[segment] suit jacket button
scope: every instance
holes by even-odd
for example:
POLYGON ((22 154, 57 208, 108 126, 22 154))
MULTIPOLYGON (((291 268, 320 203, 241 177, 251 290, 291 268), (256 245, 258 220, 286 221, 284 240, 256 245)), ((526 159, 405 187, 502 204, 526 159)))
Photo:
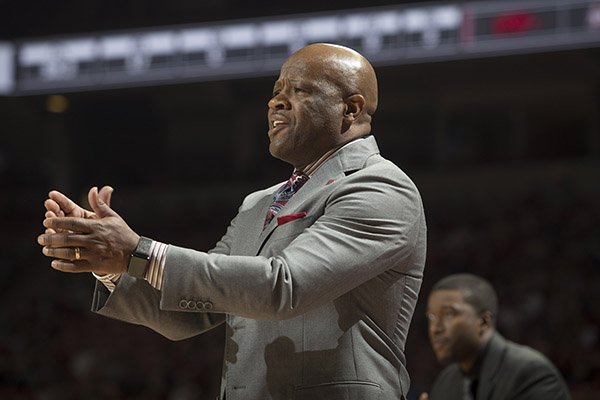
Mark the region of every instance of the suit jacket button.
POLYGON ((180 300, 179 304, 179 308, 184 309, 188 308, 187 307, 187 303, 188 304, 186 300, 182 299, 183 300, 180 300))
POLYGON ((205 304, 201 301, 199 301, 195 303, 196 308, 199 310, 204 310, 205 308, 205 304))
POLYGON ((208 311, 213 309, 213 305, 212 302, 208 301, 204 303, 204 309, 208 311))
POLYGON ((192 301, 187 301, 187 308, 190 309, 195 309, 196 307, 196 302, 192 301))

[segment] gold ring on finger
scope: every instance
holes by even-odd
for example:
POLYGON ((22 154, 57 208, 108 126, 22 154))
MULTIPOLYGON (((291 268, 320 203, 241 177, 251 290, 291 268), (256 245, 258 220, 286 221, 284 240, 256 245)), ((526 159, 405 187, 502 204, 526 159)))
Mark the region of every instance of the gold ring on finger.
POLYGON ((79 247, 75 247, 74 249, 75 255, 74 253, 75 260, 80 260, 81 258, 81 249, 79 247))

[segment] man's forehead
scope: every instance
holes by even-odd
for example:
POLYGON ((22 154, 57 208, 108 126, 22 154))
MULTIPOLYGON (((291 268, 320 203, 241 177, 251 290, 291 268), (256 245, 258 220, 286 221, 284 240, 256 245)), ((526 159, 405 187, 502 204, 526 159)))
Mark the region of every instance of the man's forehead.
POLYGON ((296 85, 302 85, 308 87, 319 87, 323 88, 333 86, 338 86, 341 84, 339 74, 331 72, 328 68, 324 67, 320 68, 308 67, 301 65, 295 65, 288 67, 282 67, 281 71, 278 78, 274 83, 274 88, 282 85, 286 82, 296 85))
POLYGON ((288 81, 294 83, 301 82, 304 80, 302 76, 294 75, 292 76, 280 75, 274 83, 274 85, 284 84, 283 83, 284 81, 288 81))
POLYGON ((467 304, 465 300, 465 296, 463 292, 459 290, 436 290, 430 294, 428 304, 428 308, 433 307, 458 306, 462 305, 467 304))
POLYGON ((302 82, 306 85, 310 84, 319 86, 330 85, 337 87, 346 86, 348 77, 352 74, 345 74, 344 71, 331 64, 312 62, 305 62, 295 63, 293 62, 288 64, 284 64, 281 69, 278 81, 285 79, 293 83, 298 83, 302 82))
POLYGON ((287 75, 301 76, 307 74, 313 74, 317 71, 321 70, 325 68, 326 64, 323 60, 317 59, 306 59, 301 57, 297 57, 291 56, 282 66, 280 70, 280 76, 287 75))

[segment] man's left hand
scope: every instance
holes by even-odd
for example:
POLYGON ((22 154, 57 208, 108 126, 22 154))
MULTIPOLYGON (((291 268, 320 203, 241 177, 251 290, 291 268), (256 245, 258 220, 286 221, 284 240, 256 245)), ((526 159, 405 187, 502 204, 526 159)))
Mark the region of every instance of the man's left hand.
POLYGON ((38 237, 38 243, 43 246, 43 254, 54 259, 51 263, 52 268, 65 272, 94 272, 98 274, 119 273, 126 272, 130 257, 138 243, 139 237, 115 211, 99 196, 97 188, 91 188, 89 197, 91 206, 97 218, 65 217, 56 217, 46 218, 43 223, 47 232, 38 237))

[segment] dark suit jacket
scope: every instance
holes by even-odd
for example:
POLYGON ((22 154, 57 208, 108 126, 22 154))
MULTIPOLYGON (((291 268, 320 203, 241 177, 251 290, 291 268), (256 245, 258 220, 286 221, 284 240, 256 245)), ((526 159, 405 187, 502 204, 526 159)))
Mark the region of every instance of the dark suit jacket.
MULTIPOLYGON (((570 394, 560 374, 547 358, 537 351, 529 347, 516 344, 505 339, 496 332, 492 337, 481 361, 481 367, 478 386, 475 400, 570 400, 570 394)), ((430 400, 462 400, 462 382, 463 374, 457 364, 452 364, 444 369, 437 378, 430 392, 430 400)))
POLYGON ((247 196, 222 240, 209 253, 172 246, 167 250, 163 286, 160 293, 146 283, 123 274, 110 298, 101 284, 97 286, 93 309, 103 315, 147 326, 172 339, 184 339, 222 323, 226 323, 226 335, 223 380, 228 400, 397 400, 406 395, 409 385, 404 346, 421 283, 425 259, 426 227, 420 195, 412 181, 394 164, 380 156, 373 136, 348 144, 323 164, 291 199, 274 219, 263 229, 265 215, 281 183, 247 196))

